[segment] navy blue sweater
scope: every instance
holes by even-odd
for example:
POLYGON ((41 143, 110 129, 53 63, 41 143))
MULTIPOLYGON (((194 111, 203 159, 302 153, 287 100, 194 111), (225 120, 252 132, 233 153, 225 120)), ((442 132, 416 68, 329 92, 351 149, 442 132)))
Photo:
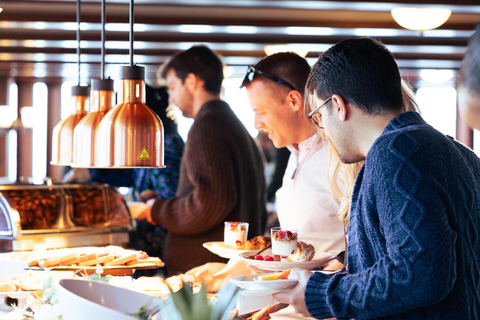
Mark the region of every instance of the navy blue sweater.
POLYGON ((308 281, 305 293, 307 308, 313 316, 320 319, 334 316, 340 319, 480 319, 480 159, 469 149, 427 125, 418 113, 410 112, 400 115, 392 120, 379 138, 375 141, 357 178, 353 193, 348 248, 348 274, 339 274, 331 278, 319 273, 313 274, 308 281))

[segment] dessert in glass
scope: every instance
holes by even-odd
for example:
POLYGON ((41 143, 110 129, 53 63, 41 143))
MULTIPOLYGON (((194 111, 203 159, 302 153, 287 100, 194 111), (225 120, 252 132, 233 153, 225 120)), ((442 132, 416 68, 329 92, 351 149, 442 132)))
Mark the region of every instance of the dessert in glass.
POLYGON ((281 261, 287 261, 287 257, 295 252, 297 247, 298 231, 296 228, 289 228, 275 227, 271 229, 271 236, 272 254, 281 256, 281 261))
POLYGON ((248 230, 249 224, 245 222, 225 222, 224 237, 224 244, 235 248, 236 243, 242 243, 247 240, 248 230))

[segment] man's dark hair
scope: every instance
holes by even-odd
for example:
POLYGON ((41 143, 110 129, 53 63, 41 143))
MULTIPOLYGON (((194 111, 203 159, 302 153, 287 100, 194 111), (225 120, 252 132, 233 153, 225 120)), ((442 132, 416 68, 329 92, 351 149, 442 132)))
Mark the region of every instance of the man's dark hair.
POLYGON ((401 84, 401 79, 397 65, 392 54, 380 41, 369 38, 358 38, 343 41, 335 45, 322 54, 313 67, 307 83, 309 93, 315 92, 319 98, 326 99, 334 94, 340 95, 347 103, 351 103, 369 114, 381 114, 387 111, 404 111, 401 84))
POLYGON ((163 86, 158 88, 154 88, 146 84, 146 102, 147 106, 159 116, 162 122, 164 130, 164 133, 169 133, 178 132, 178 127, 174 120, 170 119, 167 115, 166 109, 167 109, 169 104, 168 102, 169 98, 167 88, 163 86))
POLYGON ((221 86, 223 81, 223 65, 219 57, 211 50, 207 47, 202 45, 194 46, 187 50, 176 54, 166 63, 161 72, 161 77, 165 79, 168 72, 173 69, 175 72, 176 76, 184 82, 188 74, 192 73, 204 81, 204 89, 211 94, 219 94, 221 90, 221 86))
MULTIPOLYGON (((305 87, 311 68, 306 59, 293 52, 281 52, 265 57, 255 65, 255 68, 284 80, 291 84, 303 95, 305 90, 305 87)), ((263 76, 256 74, 253 79, 255 80, 263 76)), ((267 79, 265 77, 265 81, 272 81, 267 79)))
POLYGON ((462 84, 471 91, 476 93, 480 95, 480 22, 476 27, 475 32, 469 41, 467 53, 464 57, 460 71, 462 84))

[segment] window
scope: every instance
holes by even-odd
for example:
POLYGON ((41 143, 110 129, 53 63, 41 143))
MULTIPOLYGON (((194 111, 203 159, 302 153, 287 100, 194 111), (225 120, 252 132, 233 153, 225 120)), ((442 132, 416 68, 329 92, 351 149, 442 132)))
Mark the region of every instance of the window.
POLYGON ((33 113, 35 117, 35 121, 33 122, 32 135, 32 174, 34 182, 41 184, 46 176, 47 163, 47 115, 48 109, 47 105, 48 99, 48 89, 45 83, 38 82, 33 85, 33 113))
POLYGON ((456 98, 456 89, 450 86, 446 86, 442 87, 423 87, 419 89, 416 94, 416 97, 422 116, 426 122, 444 134, 456 137, 456 111, 457 107, 456 98))

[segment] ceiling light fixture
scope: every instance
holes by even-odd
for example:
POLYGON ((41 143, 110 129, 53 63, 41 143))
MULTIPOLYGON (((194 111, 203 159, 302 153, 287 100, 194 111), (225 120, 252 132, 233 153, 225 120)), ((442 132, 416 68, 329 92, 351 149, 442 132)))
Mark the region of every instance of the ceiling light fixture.
POLYGON ((449 18, 451 14, 451 10, 444 8, 421 8, 403 7, 399 7, 391 10, 392 16, 397 23, 401 26, 407 29, 423 31, 437 28, 446 22, 449 18))
POLYGON ((100 122, 105 115, 114 105, 114 81, 109 78, 105 79, 105 0, 102 0, 101 9, 101 22, 102 26, 101 35, 101 79, 92 79, 91 86, 90 111, 78 124, 75 128, 74 133, 73 167, 93 167, 99 163, 99 159, 100 149, 98 137, 98 130, 100 122))
POLYGON ((306 49, 306 47, 295 45, 268 45, 266 46, 265 46, 264 50, 267 56, 277 53, 282 52, 293 52, 305 58, 308 53, 308 49, 306 49))
POLYGON ((121 103, 114 107, 104 116, 99 125, 99 134, 100 154, 98 167, 120 168, 131 167, 164 167, 163 148, 163 125, 160 119, 145 103, 145 68, 133 64, 134 9, 134 2, 130 0, 130 8, 129 12, 130 24, 129 36, 130 40, 130 65, 121 67, 120 74, 122 89, 120 93, 121 103))
POLYGON ((429 83, 433 83, 438 84, 445 83, 453 79, 455 75, 454 71, 453 70, 445 69, 423 69, 421 70, 420 71, 420 75, 421 79, 429 83))
POLYGON ((88 86, 80 86, 81 75, 80 28, 80 0, 77 0, 77 11, 76 15, 77 21, 77 55, 78 77, 78 85, 71 87, 71 115, 65 119, 61 121, 54 127, 52 137, 52 157, 51 164, 53 165, 70 166, 73 164, 73 150, 74 130, 77 125, 87 113, 87 104, 89 96, 89 90, 88 86))

